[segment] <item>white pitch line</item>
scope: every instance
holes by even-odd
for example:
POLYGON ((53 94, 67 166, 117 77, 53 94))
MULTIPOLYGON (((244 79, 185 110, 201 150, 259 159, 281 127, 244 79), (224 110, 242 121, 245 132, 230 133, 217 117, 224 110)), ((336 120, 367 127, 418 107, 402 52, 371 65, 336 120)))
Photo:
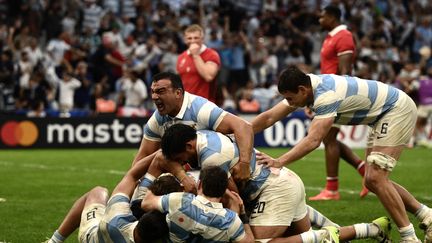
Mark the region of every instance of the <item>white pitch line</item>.
POLYGON ((43 165, 29 164, 19 163, 19 164, 6 161, 0 161, 0 165, 7 166, 15 166, 13 167, 20 166, 26 168, 40 169, 43 170, 50 170, 54 169, 72 171, 83 171, 89 173, 105 173, 119 175, 123 175, 127 172, 126 171, 112 170, 102 170, 90 169, 74 167, 63 167, 49 166, 43 165))
MULTIPOLYGON (((52 167, 44 165, 27 164, 19 163, 20 164, 10 162, 8 161, 0 161, 0 165, 7 166, 12 166, 16 167, 17 165, 20 166, 27 168, 32 168, 44 170, 51 169, 55 169, 73 171, 83 171, 89 173, 105 173, 117 175, 123 175, 127 172, 125 171, 113 170, 104 170, 86 169, 75 167, 52 167)), ((432 196, 426 195, 418 195, 415 197, 421 201, 432 201, 432 196)), ((356 191, 347 189, 339 189, 339 193, 340 192, 348 194, 357 194, 360 192, 356 191)), ((308 190, 317 191, 321 191, 323 187, 304 187, 308 190)), ((372 193, 369 194, 374 196, 376 196, 372 193)), ((315 160, 317 159, 312 159, 315 160)))

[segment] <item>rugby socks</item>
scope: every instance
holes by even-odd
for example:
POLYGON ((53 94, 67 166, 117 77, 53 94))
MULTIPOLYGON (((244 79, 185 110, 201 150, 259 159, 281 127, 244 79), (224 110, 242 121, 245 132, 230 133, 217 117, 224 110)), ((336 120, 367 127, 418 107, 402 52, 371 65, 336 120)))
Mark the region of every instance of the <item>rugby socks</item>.
POLYGON ((321 242, 326 235, 327 234, 326 230, 311 230, 300 234, 300 238, 301 237, 303 243, 317 243, 321 242))
POLYGON ((415 212, 415 216, 420 222, 428 224, 430 222, 424 222, 426 218, 428 221, 432 221, 432 210, 430 208, 423 204, 421 204, 420 208, 415 212))
POLYGON ((48 243, 63 243, 66 238, 61 235, 58 231, 59 230, 56 230, 49 240, 48 243))
POLYGON ((356 234, 356 239, 363 239, 377 236, 379 232, 379 228, 377 225, 370 223, 362 223, 358 224, 354 224, 353 226, 355 230, 356 234))
POLYGON ((358 165, 356 169, 357 169, 358 172, 363 178, 365 174, 365 161, 360 160, 359 162, 358 160, 358 165))
POLYGON ((326 189, 330 191, 338 191, 338 178, 337 176, 335 177, 327 177, 326 180, 327 181, 326 184, 326 189))
POLYGON ((312 206, 307 205, 307 209, 310 221, 311 221, 312 226, 319 228, 321 228, 327 226, 334 226, 338 228, 341 227, 327 218, 318 211, 311 207, 312 206))
POLYGON ((417 241, 417 242, 419 241, 415 233, 415 232, 414 228, 412 224, 408 225, 410 226, 403 227, 398 229, 399 232, 401 237, 401 242, 405 240, 406 241, 410 242, 410 241, 414 242, 417 241))

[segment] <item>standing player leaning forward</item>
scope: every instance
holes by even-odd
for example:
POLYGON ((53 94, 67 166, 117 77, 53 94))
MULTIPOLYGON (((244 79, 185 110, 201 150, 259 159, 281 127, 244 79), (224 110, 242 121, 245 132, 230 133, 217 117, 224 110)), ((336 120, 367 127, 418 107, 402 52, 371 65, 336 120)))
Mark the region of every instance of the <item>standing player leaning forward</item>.
POLYGON ((278 89, 291 107, 310 107, 316 114, 310 125, 308 135, 289 151, 278 158, 274 159, 264 154, 258 155, 258 163, 274 167, 281 167, 301 158, 318 147, 330 129, 333 123, 344 125, 351 125, 366 124, 371 127, 368 139, 366 154, 367 163, 365 185, 376 194, 398 227, 401 237, 401 242, 419 242, 413 226, 410 222, 405 210, 414 214, 421 222, 420 227, 425 230, 425 242, 432 242, 432 209, 418 202, 406 189, 387 178, 395 166, 403 149, 409 141, 415 125, 417 109, 411 98, 402 91, 378 81, 366 80, 355 77, 332 75, 321 75, 305 74, 296 67, 292 66, 282 71, 279 78, 278 89))

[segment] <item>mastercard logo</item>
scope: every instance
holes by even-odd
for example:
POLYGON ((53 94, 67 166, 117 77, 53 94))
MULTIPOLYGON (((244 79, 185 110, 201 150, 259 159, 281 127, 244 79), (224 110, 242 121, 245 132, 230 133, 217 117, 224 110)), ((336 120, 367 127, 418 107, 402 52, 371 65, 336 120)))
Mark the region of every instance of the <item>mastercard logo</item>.
POLYGON ((15 121, 11 121, 4 123, 1 129, 0 134, 1 139, 4 144, 10 146, 18 146, 16 145, 25 146, 30 146, 35 143, 38 137, 39 133, 38 129, 34 123, 30 121, 23 121, 19 122, 15 121))

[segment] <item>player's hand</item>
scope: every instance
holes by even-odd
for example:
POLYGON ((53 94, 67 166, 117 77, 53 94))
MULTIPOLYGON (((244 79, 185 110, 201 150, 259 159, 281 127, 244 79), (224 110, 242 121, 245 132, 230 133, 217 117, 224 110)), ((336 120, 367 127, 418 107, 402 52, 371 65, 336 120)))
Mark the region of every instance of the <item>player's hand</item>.
POLYGON ((280 168, 284 165, 277 159, 275 159, 268 155, 262 152, 259 152, 259 150, 256 154, 256 160, 258 164, 262 164, 267 167, 271 167, 280 168))
POLYGON ((239 195, 235 192, 227 189, 223 197, 223 199, 222 201, 225 208, 228 208, 234 211, 238 214, 244 212, 244 208, 243 201, 239 195))
POLYGON ((250 173, 251 175, 250 168, 250 164, 251 163, 247 162, 238 161, 237 163, 231 170, 232 175, 235 182, 241 187, 244 183, 250 179, 250 173))
POLYGON ((192 177, 188 176, 186 176, 180 181, 183 187, 185 192, 187 192, 192 193, 196 195, 197 193, 197 187, 195 181, 192 177))
POLYGON ((197 43, 194 43, 190 44, 190 45, 188 49, 191 55, 199 55, 200 53, 199 54, 200 50, 200 45, 196 44, 197 43))

